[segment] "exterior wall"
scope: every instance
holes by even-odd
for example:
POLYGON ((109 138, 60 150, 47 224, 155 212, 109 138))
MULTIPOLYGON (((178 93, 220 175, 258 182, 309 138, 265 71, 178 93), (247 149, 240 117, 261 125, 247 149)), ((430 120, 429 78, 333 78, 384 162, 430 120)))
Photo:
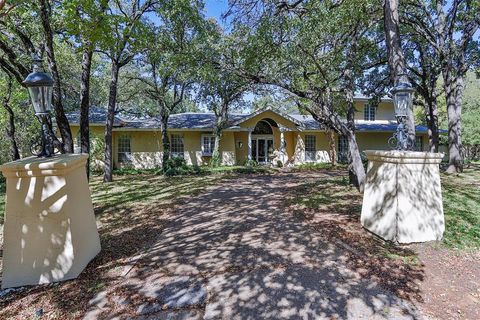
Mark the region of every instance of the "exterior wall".
POLYGON ((328 137, 325 132, 295 132, 294 141, 295 139, 295 148, 293 158, 293 163, 296 165, 303 164, 308 162, 321 163, 330 162, 329 148, 328 137), (316 150, 315 161, 306 161, 305 152, 305 135, 316 135, 316 150))
MULTIPOLYGON (((393 136, 393 132, 357 132, 356 137, 357 141, 360 151, 369 150, 389 150, 390 148, 388 145, 388 140, 393 136)), ((416 135, 422 137, 422 142, 423 146, 422 151, 428 150, 428 135, 424 133, 416 135)), ((338 145, 338 136, 336 142, 338 145)))
MULTIPOLYGON (((393 102, 380 102, 376 110, 375 117, 375 121, 384 120, 389 120, 396 121, 395 117, 394 108, 393 102)), ((356 101, 355 104, 356 109, 355 116, 355 120, 364 120, 364 108, 368 103, 368 101, 356 101)))
POLYGON ((240 132, 234 132, 234 141, 236 150, 235 155, 236 153, 236 164, 241 165, 245 164, 248 158, 248 132, 242 131, 240 132), (241 143, 241 148, 239 147, 239 143, 241 143))

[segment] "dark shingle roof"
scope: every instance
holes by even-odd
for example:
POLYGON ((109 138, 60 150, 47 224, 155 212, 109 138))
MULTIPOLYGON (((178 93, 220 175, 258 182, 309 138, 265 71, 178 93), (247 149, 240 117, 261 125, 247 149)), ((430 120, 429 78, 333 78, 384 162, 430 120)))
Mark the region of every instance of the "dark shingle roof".
MULTIPOLYGON (((367 132, 371 131, 384 132, 395 132, 397 129, 397 124, 395 123, 384 124, 372 123, 357 123, 355 126, 357 131, 360 132, 367 132)), ((420 126, 416 126, 416 132, 421 133, 425 133, 428 131, 427 127, 418 125, 420 126)))
MULTIPOLYGON (((186 113, 172 114, 169 118, 168 127, 171 129, 213 130, 215 123, 215 113, 196 113, 190 112, 186 113)), ((160 129, 160 120, 154 117, 138 118, 119 115, 115 116, 114 126, 119 127, 137 129, 160 129)), ((380 132, 392 132, 396 131, 397 125, 394 123, 374 123, 363 122, 355 124, 357 132, 367 132, 371 131, 380 132)), ((301 130, 321 130, 322 126, 311 116, 307 115, 289 114, 288 117, 301 125, 301 130)), ((90 108, 90 124, 104 124, 106 120, 106 110, 102 108, 95 107, 90 108)), ((229 122, 232 128, 236 128, 234 125, 252 116, 249 114, 235 114, 229 114, 229 122)), ((67 118, 71 124, 79 124, 79 111, 67 114, 67 118)), ((425 133, 428 129, 424 126, 416 126, 416 131, 420 133, 425 133)))
MULTIPOLYGON (((106 111, 104 108, 96 107, 91 107, 89 113, 89 120, 90 124, 105 124, 106 120, 106 111)), ((67 113, 66 116, 70 124, 79 124, 80 122, 80 111, 74 111, 76 112, 67 113)), ((114 126, 120 126, 122 125, 122 121, 120 117, 116 116, 115 115, 114 122, 114 126)))

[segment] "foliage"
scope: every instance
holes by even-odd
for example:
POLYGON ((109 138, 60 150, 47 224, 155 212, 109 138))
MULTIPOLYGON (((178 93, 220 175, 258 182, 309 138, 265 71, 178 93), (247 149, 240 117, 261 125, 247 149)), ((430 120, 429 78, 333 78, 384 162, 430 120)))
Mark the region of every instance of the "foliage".
POLYGON ((255 160, 251 159, 248 159, 246 160, 244 165, 247 167, 254 167, 258 166, 258 164, 255 160))
POLYGON ((92 171, 95 172, 100 172, 103 168, 104 155, 105 143, 103 136, 97 135, 99 134, 94 134, 90 132, 91 147, 90 148, 90 166, 92 171))
MULTIPOLYGON (((21 157, 30 156, 30 147, 33 142, 38 142, 40 130, 40 126, 34 114, 33 109, 30 104, 29 97, 27 91, 16 83, 13 83, 13 92, 9 104, 15 115, 15 122, 16 132, 15 136, 21 157)), ((8 119, 8 115, 5 109, 0 106, 0 164, 7 162, 12 161, 10 149, 10 141, 7 136, 5 131, 7 127, 8 119)), ((3 100, 3 95, 6 91, 6 87, 8 79, 2 74, 0 72, 0 100, 3 100)))
POLYGON ((175 157, 168 159, 164 165, 163 166, 163 171, 166 176, 187 175, 189 174, 198 173, 198 167, 196 166, 188 166, 186 163, 185 159, 184 159, 180 157, 175 157))

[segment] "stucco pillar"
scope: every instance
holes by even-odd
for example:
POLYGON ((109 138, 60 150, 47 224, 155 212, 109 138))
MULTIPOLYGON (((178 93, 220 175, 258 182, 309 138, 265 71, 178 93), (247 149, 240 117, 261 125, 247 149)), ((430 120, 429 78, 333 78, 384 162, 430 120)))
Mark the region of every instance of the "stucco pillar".
POLYGON ((280 134, 280 152, 279 156, 280 160, 284 166, 288 161, 288 156, 286 152, 286 145, 285 136, 284 134, 288 129, 284 127, 280 126, 279 128, 280 134))
POLYGON ((252 134, 253 128, 248 128, 248 160, 252 160, 252 134))
POLYGON ((443 154, 437 153, 398 151, 370 151, 364 151, 369 162, 364 193, 361 217, 361 223, 363 227, 385 239, 401 243, 423 242, 442 239, 445 228, 439 167, 443 154))
POLYGON ((0 169, 7 180, 4 233, 4 242, 2 288, 48 283, 76 278, 86 266, 100 251, 100 244, 85 167, 88 156, 68 154, 47 158, 32 157, 2 165, 0 169))

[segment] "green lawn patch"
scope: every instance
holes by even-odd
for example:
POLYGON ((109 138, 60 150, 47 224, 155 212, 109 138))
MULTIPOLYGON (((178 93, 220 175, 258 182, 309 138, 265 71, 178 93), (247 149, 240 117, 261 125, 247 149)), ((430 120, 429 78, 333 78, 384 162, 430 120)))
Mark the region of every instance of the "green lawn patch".
MULTIPOLYGON (((462 174, 454 175, 441 174, 442 190, 446 229, 444 234, 443 245, 458 249, 471 249, 476 250, 480 249, 480 168, 466 168, 462 174)), ((348 181, 346 176, 324 179, 312 184, 306 185, 303 191, 292 199, 291 203, 306 209, 312 209, 320 212, 343 213, 359 216, 361 211, 361 196, 355 189, 348 185, 348 181)))
POLYGON ((450 175, 442 174, 442 190, 446 227, 444 238, 444 242, 447 246, 457 248, 465 248, 480 249, 480 169, 467 168, 463 173, 456 175, 450 175))

